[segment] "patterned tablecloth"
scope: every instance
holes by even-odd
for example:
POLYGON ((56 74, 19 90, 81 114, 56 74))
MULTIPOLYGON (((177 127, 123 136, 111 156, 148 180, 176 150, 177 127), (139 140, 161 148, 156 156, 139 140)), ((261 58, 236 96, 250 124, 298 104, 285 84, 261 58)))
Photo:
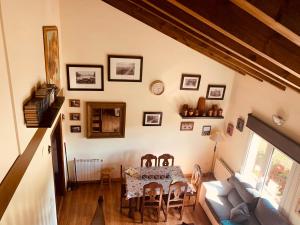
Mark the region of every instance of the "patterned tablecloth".
MULTIPOLYGON (((133 198, 136 197, 141 197, 143 194, 143 186, 151 182, 156 182, 162 184, 164 190, 164 194, 168 194, 169 189, 169 185, 173 182, 178 181, 188 182, 188 181, 184 176, 180 167, 178 166, 172 166, 170 167, 139 167, 135 168, 138 172, 138 174, 131 176, 127 174, 126 175, 127 192, 126 193, 127 199, 133 198), (143 178, 149 176, 153 175, 151 179, 147 178, 143 178)), ((187 192, 192 192, 192 190, 189 185, 188 188, 187 192)))

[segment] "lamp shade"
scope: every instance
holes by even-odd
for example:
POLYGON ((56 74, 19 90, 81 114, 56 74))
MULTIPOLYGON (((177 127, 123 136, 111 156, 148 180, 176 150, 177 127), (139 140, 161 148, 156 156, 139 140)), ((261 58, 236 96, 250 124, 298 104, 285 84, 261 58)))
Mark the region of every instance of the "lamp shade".
POLYGON ((224 135, 221 131, 217 130, 215 132, 214 130, 210 136, 210 138, 213 142, 214 141, 218 143, 223 141, 224 139, 224 135))

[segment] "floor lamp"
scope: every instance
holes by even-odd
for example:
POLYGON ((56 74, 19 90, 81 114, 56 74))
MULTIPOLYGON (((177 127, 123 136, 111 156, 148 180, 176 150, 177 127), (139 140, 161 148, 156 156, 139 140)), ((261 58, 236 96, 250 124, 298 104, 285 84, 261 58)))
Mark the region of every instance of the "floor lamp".
POLYGON ((211 172, 213 173, 214 166, 215 162, 215 156, 216 152, 217 144, 223 141, 224 139, 224 135, 221 131, 217 130, 216 130, 212 132, 210 136, 210 139, 215 142, 214 151, 212 163, 211 168, 211 172))

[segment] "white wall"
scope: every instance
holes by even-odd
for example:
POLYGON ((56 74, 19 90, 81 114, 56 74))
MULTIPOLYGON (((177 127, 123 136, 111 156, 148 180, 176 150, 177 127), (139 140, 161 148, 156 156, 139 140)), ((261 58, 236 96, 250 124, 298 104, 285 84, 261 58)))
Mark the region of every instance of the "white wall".
MULTIPOLYGON (((247 76, 245 77, 235 76, 235 78, 230 105, 226 118, 226 124, 231 121, 235 126, 237 118, 241 116, 247 119, 248 113, 252 113, 279 131, 285 134, 296 141, 300 143, 300 128, 299 123, 300 107, 299 100, 300 94, 288 88, 284 92, 265 82, 261 83, 247 76), (286 121, 282 127, 275 126, 272 122, 272 114, 280 114, 286 121)), ((242 133, 235 129, 232 137, 227 137, 225 142, 220 146, 219 151, 220 156, 225 160, 234 171, 240 171, 248 146, 250 134, 251 130, 246 127, 242 133)), ((284 210, 290 214, 290 218, 294 224, 300 224, 300 216, 295 214, 295 208, 296 200, 300 198, 300 188, 297 189, 300 183, 300 166, 298 165, 296 172, 295 179, 289 192, 288 201, 284 206, 284 210)))
POLYGON ((54 186, 54 180, 53 176, 51 154, 48 153, 48 145, 50 145, 50 135, 53 129, 48 129, 41 143, 23 177, 0 222, 0 225, 22 225, 26 224, 39 225, 57 225, 54 186))
POLYGON ((10 76, 12 84, 14 105, 15 104, 17 128, 19 136, 20 148, 21 152, 24 150, 36 130, 26 128, 23 115, 23 103, 29 98, 32 91, 38 82, 45 82, 45 77, 44 52, 42 26, 49 25, 57 25, 60 29, 59 16, 59 7, 58 0, 30 0, 26 1, 14 0, 0 0, 2 11, 4 33, 6 41, 6 45, 8 56, 8 60, 10 71, 10 76))
POLYGON ((0 157, 0 183, 15 160, 19 153, 17 141, 17 137, 13 112, 12 98, 10 90, 10 84, 5 51, 2 28, 2 20, 0 16, 0 80, 1 78, 0 87, 0 101, 2 105, 1 109, 0 120, 0 143, 1 141, 0 155, 6 157, 0 157))
MULTIPOLYGON (((26 99, 30 97, 32 89, 34 89, 38 82, 45 82, 46 74, 45 76, 44 55, 42 26, 47 25, 57 25, 60 31, 59 5, 57 0, 31 0, 27 1, 13 0, 0 0, 1 17, 0 48, 0 71, 1 81, 0 85, 1 97, 0 135, 1 137, 0 182, 2 180, 17 157, 23 152, 36 131, 36 129, 26 127, 24 123, 23 112, 23 104, 26 99)), ((50 142, 49 138, 51 129, 48 129, 43 141, 29 166, 0 222, 1 225, 21 225, 25 224, 44 225, 56 225, 55 199, 51 156, 47 152, 47 147, 50 142)))
MULTIPOLYGON (((81 1, 77 0, 62 0, 61 5, 61 16, 63 56, 63 64, 69 63, 88 64, 104 64, 104 92, 65 91, 67 99, 76 98, 81 99, 81 109, 66 107, 66 114, 67 122, 65 127, 66 139, 68 145, 69 159, 75 158, 99 158, 104 159, 104 164, 115 167, 114 176, 119 176, 119 164, 139 166, 141 154, 150 153, 158 155, 168 153, 175 155, 175 164, 181 165, 184 173, 190 173, 194 163, 200 163, 204 171, 208 170, 211 164, 213 144, 208 137, 201 137, 202 125, 210 125, 214 128, 223 126, 223 120, 195 120, 194 132, 180 132, 179 127, 182 120, 178 114, 180 106, 185 103, 196 106, 199 96, 206 96, 207 84, 223 84, 227 85, 225 101, 216 101, 226 110, 229 100, 234 72, 222 65, 208 58, 155 30, 112 7, 98 0, 81 1), (117 139, 86 139, 85 134, 86 129, 85 106, 85 101, 123 101, 127 103, 126 122, 126 137, 117 139), (120 82, 107 82, 107 54, 139 55, 144 56, 143 83, 120 82), (201 74, 202 78, 199 91, 179 91, 181 73, 201 74), (162 127, 142 127, 143 111, 163 111, 162 127), (165 84, 166 91, 160 96, 155 96, 149 92, 149 84, 156 79, 162 80, 165 84), (81 112, 84 116, 80 122, 69 121, 69 112, 81 112), (69 125, 81 124, 83 129, 82 134, 71 134, 69 125)), ((62 79, 67 79, 64 73, 62 79)))

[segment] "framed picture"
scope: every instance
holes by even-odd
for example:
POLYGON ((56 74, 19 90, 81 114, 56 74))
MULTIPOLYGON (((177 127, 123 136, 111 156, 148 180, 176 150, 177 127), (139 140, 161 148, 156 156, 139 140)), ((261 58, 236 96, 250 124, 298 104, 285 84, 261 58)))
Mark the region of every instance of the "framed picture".
POLYGON ((200 83, 201 77, 201 75, 184 74, 182 74, 180 88, 180 90, 199 90, 200 83))
POLYGON ((240 116, 237 120, 236 128, 241 132, 243 132, 243 131, 245 120, 241 117, 240 116))
POLYGON ((207 93, 206 95, 206 99, 219 100, 223 100, 224 98, 226 87, 226 85, 208 85, 207 93))
POLYGON ((80 100, 78 99, 69 99, 69 107, 80 107, 80 100))
POLYGON ((70 127, 70 132, 73 133, 81 133, 81 126, 79 125, 73 125, 71 126, 70 127))
POLYGON ((103 91, 104 89, 103 74, 103 66, 101 65, 87 65, 71 64, 67 64, 66 66, 67 70, 67 74, 68 90, 89 91, 103 91))
POLYGON ((226 132, 229 136, 232 136, 233 135, 234 125, 232 123, 228 123, 228 124, 226 132))
POLYGON ((180 126, 180 130, 183 131, 192 131, 194 126, 194 122, 190 121, 188 122, 181 122, 180 126))
POLYGON ((143 126, 161 126, 162 120, 162 112, 144 112, 143 117, 143 126))
POLYGON ((70 113, 70 120, 76 121, 80 121, 80 113, 70 113))
POLYGON ((202 136, 209 136, 211 133, 211 126, 203 126, 202 129, 202 136))
POLYGON ((108 55, 108 80, 110 81, 114 81, 135 82, 142 82, 143 57, 139 56, 132 56, 112 55, 108 55))
POLYGON ((298 198, 298 200, 296 204, 295 211, 297 214, 298 215, 300 215, 300 198, 298 198))
POLYGON ((45 64, 46 78, 46 82, 50 84, 55 84, 59 89, 60 87, 60 70, 59 53, 58 34, 58 30, 56 26, 43 26, 43 32, 44 50, 45 64))

